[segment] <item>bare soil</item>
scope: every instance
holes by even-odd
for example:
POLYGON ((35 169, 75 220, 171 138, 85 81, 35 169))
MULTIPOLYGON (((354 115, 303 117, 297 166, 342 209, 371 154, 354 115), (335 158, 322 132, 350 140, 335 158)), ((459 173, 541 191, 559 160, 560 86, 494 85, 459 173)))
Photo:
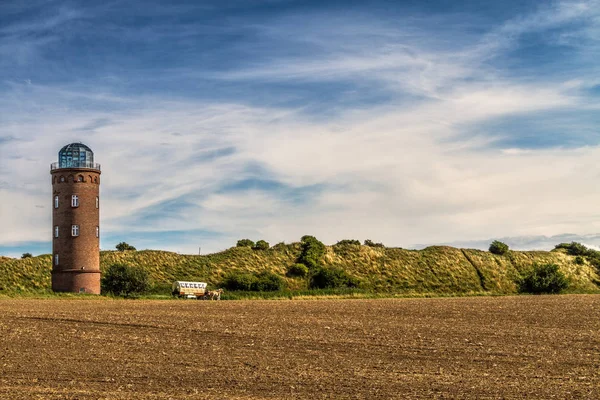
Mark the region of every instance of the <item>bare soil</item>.
POLYGON ((227 301, 63 300, 0 300, 0 398, 5 399, 301 399, 330 398, 334 399, 477 398, 519 399, 524 398, 600 398, 600 296, 593 295, 474 298, 363 300, 227 301))

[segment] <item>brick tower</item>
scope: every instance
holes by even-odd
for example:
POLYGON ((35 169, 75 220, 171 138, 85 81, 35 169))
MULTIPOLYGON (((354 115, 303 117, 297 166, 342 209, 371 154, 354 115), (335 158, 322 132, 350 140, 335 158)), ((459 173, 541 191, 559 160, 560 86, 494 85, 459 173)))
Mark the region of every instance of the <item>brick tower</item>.
POLYGON ((58 153, 58 162, 51 164, 53 196, 52 200, 53 214, 52 234, 53 238, 52 281, 52 290, 59 292, 71 292, 100 294, 99 243, 99 205, 100 165, 94 162, 94 155, 90 148, 81 143, 73 143, 63 147, 58 153))

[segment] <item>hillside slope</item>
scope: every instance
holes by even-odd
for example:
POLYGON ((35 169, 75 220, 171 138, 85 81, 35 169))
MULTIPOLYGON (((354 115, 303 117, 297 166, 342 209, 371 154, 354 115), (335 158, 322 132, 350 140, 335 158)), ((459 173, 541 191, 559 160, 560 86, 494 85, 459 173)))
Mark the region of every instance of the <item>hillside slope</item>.
MULTIPOLYGON (((341 267, 361 281, 361 286, 371 290, 411 294, 420 293, 458 294, 475 293, 494 293, 501 294, 516 293, 517 289, 515 282, 521 272, 534 264, 556 263, 571 281, 571 289, 578 291, 597 291, 600 279, 595 268, 586 262, 582 265, 575 264, 575 258, 560 251, 532 251, 526 252, 512 251, 502 257, 485 251, 439 246, 430 247, 422 250, 407 250, 396 248, 376 248, 358 245, 328 246, 323 261, 325 265, 341 267)), ((257 272, 266 270, 274 272, 284 277, 290 289, 305 289, 306 279, 285 277, 286 268, 294 263, 301 251, 298 243, 287 245, 280 244, 268 250, 252 250, 248 248, 232 248, 219 253, 207 255, 183 255, 162 251, 101 251, 101 270, 112 264, 119 263, 142 266, 149 271, 153 283, 158 287, 166 288, 175 280, 199 280, 208 282, 213 288, 218 285, 229 272, 257 272)), ((0 258, 0 292, 49 290, 51 279, 51 255, 22 259, 0 258)))

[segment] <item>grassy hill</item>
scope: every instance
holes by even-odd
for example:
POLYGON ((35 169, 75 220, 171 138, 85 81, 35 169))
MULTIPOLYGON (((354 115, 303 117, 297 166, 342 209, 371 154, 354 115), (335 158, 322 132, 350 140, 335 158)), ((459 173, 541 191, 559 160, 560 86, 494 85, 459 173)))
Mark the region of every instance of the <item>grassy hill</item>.
MULTIPOLYGON (((523 271, 535 264, 556 263, 571 282, 570 291, 599 291, 600 279, 595 268, 586 261, 580 265, 575 262, 575 257, 567 255, 564 251, 511 251, 502 257, 485 251, 439 246, 430 247, 422 250, 408 250, 396 248, 377 248, 360 245, 336 245, 327 247, 323 261, 324 265, 341 267, 360 280, 362 288, 371 291, 404 294, 473 294, 477 293, 508 294, 517 292, 516 280, 523 271)), ((166 293, 174 280, 198 280, 208 282, 210 287, 217 287, 228 273, 270 271, 281 275, 291 290, 306 290, 306 278, 291 278, 284 276, 288 267, 294 263, 300 253, 300 245, 296 243, 288 245, 280 244, 266 250, 253 250, 247 247, 235 247, 222 252, 208 255, 183 255, 162 251, 101 251, 101 270, 115 263, 138 265, 148 270, 156 291, 166 293)), ((51 255, 42 255, 36 257, 21 259, 0 257, 0 293, 27 292, 37 292, 49 290, 51 281, 51 255)))

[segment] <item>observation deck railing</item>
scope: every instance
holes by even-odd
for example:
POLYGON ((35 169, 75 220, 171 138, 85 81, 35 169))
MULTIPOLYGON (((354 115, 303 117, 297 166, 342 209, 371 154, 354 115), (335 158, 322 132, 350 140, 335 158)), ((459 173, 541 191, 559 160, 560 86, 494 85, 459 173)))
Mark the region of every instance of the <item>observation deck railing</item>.
POLYGON ((85 161, 72 161, 68 162, 60 163, 62 162, 56 162, 51 164, 51 171, 54 170, 66 168, 88 169, 101 170, 101 165, 98 163, 89 162, 85 161))

